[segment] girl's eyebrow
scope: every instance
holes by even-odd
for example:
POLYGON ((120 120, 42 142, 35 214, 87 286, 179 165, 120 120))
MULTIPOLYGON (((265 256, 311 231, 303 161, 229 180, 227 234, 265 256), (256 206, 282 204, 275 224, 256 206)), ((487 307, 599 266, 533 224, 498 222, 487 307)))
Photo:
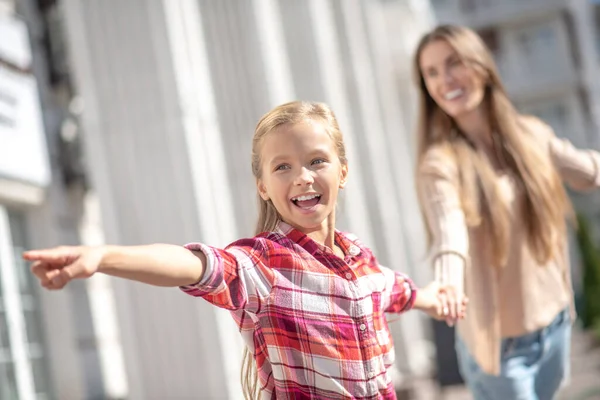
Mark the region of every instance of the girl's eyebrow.
POLYGON ((309 153, 311 155, 309 156, 320 155, 324 155, 329 154, 329 153, 328 149, 320 148, 322 147, 317 147, 309 153))
MULTIPOLYGON (((322 146, 318 146, 320 147, 315 147, 314 150, 310 151, 309 156, 310 157, 328 155, 329 153, 328 149, 322 146)), ((268 161, 268 164, 271 165, 286 161, 290 158, 291 158, 291 156, 286 154, 282 154, 274 157, 268 161)))
POLYGON ((276 156, 269 161, 269 164, 272 165, 278 163, 279 163, 288 159, 289 157, 285 155, 280 155, 276 156))

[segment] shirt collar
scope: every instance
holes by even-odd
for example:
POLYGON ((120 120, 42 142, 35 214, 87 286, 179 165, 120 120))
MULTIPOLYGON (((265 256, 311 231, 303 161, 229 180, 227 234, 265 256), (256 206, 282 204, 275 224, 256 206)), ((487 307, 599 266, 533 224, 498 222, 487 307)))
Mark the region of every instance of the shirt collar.
MULTIPOLYGON (((313 240, 307 235, 283 221, 280 221, 275 231, 291 240, 301 246, 314 256, 316 252, 321 252, 330 254, 334 254, 333 250, 313 240)), ((335 237, 335 242, 343 252, 346 257, 349 256, 353 257, 358 255, 361 251, 359 247, 342 233, 336 229, 334 233, 335 237)))

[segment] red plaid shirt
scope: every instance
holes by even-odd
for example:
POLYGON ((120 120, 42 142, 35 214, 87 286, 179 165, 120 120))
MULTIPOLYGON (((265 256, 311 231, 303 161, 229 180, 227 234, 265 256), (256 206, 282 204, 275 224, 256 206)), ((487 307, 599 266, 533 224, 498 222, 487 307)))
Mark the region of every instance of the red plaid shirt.
POLYGON ((262 399, 292 399, 313 398, 346 399, 396 399, 389 372, 394 360, 393 343, 384 312, 398 313, 409 310, 415 301, 416 289, 411 280, 404 275, 379 265, 370 250, 348 235, 336 231, 335 241, 345 254, 344 260, 297 230, 282 222, 276 231, 237 241, 223 250, 200 244, 187 244, 187 249, 204 252, 208 260, 203 278, 196 284, 180 288, 187 294, 202 297, 214 305, 230 310, 248 347, 252 351, 258 370, 262 399))

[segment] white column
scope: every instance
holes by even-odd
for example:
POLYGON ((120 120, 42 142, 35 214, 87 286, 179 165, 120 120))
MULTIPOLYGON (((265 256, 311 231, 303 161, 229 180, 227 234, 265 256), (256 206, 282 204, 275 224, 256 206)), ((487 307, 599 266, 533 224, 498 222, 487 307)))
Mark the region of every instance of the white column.
MULTIPOLYGON (((95 337, 97 344, 101 370, 104 382, 104 392, 108 398, 127 398, 129 393, 127 376, 121 343, 114 295, 110 277, 103 274, 97 274, 85 282, 89 299, 91 315, 95 337)), ((92 192, 88 192, 85 197, 84 214, 80 226, 80 233, 82 244, 89 246, 96 246, 105 244, 100 211, 100 207, 97 196, 92 192)))
MULTIPOLYGON (((220 246, 224 246, 238 235, 232 212, 233 204, 227 173, 227 169, 213 90, 200 10, 196 0, 164 0, 163 5, 165 12, 177 87, 181 104, 183 124, 193 182, 191 182, 195 195, 200 228, 205 243, 220 246)), ((242 398, 239 380, 243 349, 243 342, 237 333, 238 329, 228 312, 215 308, 220 339, 218 343, 224 360, 225 372, 229 398, 242 398)), ((204 324, 203 318, 198 318, 198 324, 204 324)))
POLYGON ((371 229, 371 225, 367 212, 368 206, 362 184, 365 179, 361 170, 356 143, 354 137, 355 133, 349 118, 351 110, 348 100, 348 95, 344 81, 346 70, 343 65, 339 47, 340 42, 336 30, 332 7, 330 1, 316 0, 310 0, 308 5, 314 31, 316 49, 318 56, 319 68, 322 72, 322 80, 327 103, 331 106, 335 113, 344 136, 349 164, 350 178, 349 183, 345 188, 342 197, 342 204, 352 232, 360 235, 362 241, 376 250, 376 244, 371 229))
POLYGON ((268 94, 271 108, 289 101, 296 100, 295 95, 291 70, 284 38, 285 34, 281 19, 280 6, 277 0, 253 0, 261 54, 266 73, 268 94))
POLYGON ((0 273, 3 297, 7 321, 8 334, 12 358, 14 363, 17 389, 20 400, 34 400, 36 396, 30 361, 28 355, 26 331, 18 279, 15 269, 16 264, 14 259, 10 225, 7 210, 0 204, 0 273))
MULTIPOLYGON (((357 87, 358 109, 360 115, 357 119, 362 120, 364 130, 363 135, 368 135, 367 139, 363 141, 366 146, 363 150, 365 158, 369 160, 370 170, 374 172, 370 180, 374 181, 376 208, 380 215, 382 223, 377 229, 381 231, 383 240, 388 243, 384 248, 389 249, 385 256, 386 260, 395 260, 399 265, 389 265, 397 270, 399 266, 404 267, 408 259, 405 250, 404 243, 391 243, 392 240, 403 238, 403 232, 401 227, 402 219, 400 211, 400 205, 396 202, 397 196, 394 174, 390 167, 392 164, 388 158, 388 142, 385 136, 385 128, 383 124, 383 115, 379 106, 379 95, 370 53, 364 17, 358 0, 347 0, 341 3, 344 24, 350 55, 350 63, 354 66, 353 70, 357 87)), ((381 252, 380 259, 385 257, 381 252)), ((403 133, 399 130, 398 135, 403 133)))

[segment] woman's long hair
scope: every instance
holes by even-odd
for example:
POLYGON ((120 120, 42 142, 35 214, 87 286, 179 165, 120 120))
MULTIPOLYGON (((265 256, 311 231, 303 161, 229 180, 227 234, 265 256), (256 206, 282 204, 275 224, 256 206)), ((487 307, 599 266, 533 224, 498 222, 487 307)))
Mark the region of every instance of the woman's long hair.
MULTIPOLYGON (((497 185, 497 174, 488 157, 481 152, 460 132, 452 119, 436 103, 428 92, 420 65, 421 54, 429 43, 440 40, 446 41, 456 52, 461 60, 482 77, 485 83, 485 94, 483 102, 497 152, 509 173, 513 175, 525 196, 523 216, 530 250, 540 264, 545 264, 555 255, 555 251, 566 230, 565 217, 573 214, 571 204, 556 170, 551 163, 550 157, 534 138, 534 133, 523 123, 524 117, 516 111, 509 99, 498 74, 493 57, 481 38, 469 28, 442 24, 424 36, 417 47, 413 66, 419 91, 420 107, 418 126, 418 160, 419 166, 429 148, 436 146, 455 160, 460 182, 459 194, 468 227, 481 226, 488 230, 491 240, 493 265, 497 267, 503 266, 507 262, 509 239, 509 211, 497 185)), ((428 239, 431 244, 431 229, 427 226, 428 239)))
MULTIPOLYGON (((256 127, 252 144, 252 155, 251 160, 253 176, 258 180, 262 175, 261 149, 263 141, 266 135, 285 125, 292 125, 307 120, 321 122, 334 142, 339 160, 343 164, 347 164, 344 141, 336 118, 333 112, 326 104, 315 102, 294 101, 276 107, 262 117, 256 127)), ((245 347, 242 363, 241 378, 245 400, 258 398, 259 388, 257 371, 254 358, 249 349, 245 347)), ((280 216, 271 201, 262 199, 258 194, 259 214, 255 234, 274 231, 280 220, 280 216)))

